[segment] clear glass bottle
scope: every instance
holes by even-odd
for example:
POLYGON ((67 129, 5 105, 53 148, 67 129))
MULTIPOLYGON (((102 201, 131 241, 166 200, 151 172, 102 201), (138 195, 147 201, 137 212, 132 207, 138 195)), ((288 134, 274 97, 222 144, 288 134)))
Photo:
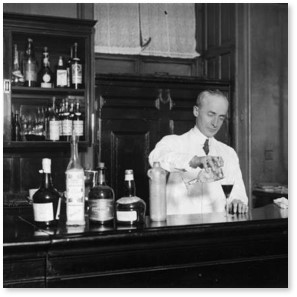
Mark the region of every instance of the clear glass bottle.
POLYGON ((44 47, 42 62, 42 66, 43 65, 39 73, 39 77, 40 87, 43 88, 51 88, 53 87, 54 75, 50 68, 49 56, 48 49, 47 47, 44 47))
POLYGON ((28 42, 27 44, 26 51, 24 59, 24 68, 23 66, 24 74, 25 86, 30 87, 36 87, 37 85, 37 62, 35 56, 33 42, 32 38, 28 38, 28 42))
POLYGON ((66 172, 66 225, 85 225, 85 195, 84 172, 83 167, 81 166, 78 155, 78 141, 77 137, 74 133, 71 139, 71 156, 66 172))
POLYGON ((136 189, 133 170, 130 169, 125 170, 124 191, 124 196, 116 201, 116 220, 118 224, 129 225, 137 225, 144 224, 145 222, 146 203, 140 198, 136 196, 136 189))
POLYGON ((60 88, 64 88, 67 87, 67 69, 65 65, 64 66, 64 61, 62 57, 63 56, 59 56, 58 64, 56 70, 56 87, 60 88))
POLYGON ((78 44, 76 43, 74 43, 73 53, 73 57, 71 67, 71 75, 72 79, 71 80, 71 84, 72 88, 77 89, 82 88, 82 75, 83 77, 82 65, 79 57, 78 56, 78 44))
POLYGON ((60 124, 58 115, 56 113, 56 97, 53 97, 53 99, 51 111, 49 117, 49 139, 52 141, 59 141, 60 131, 60 124))
POLYGON ((98 170, 98 182, 96 186, 91 189, 88 195, 89 211, 89 218, 90 222, 102 224, 113 224, 115 215, 114 210, 115 197, 113 189, 107 185, 105 175, 105 167, 104 163, 100 162, 98 170))
POLYGON ((37 225, 42 228, 50 227, 56 225, 59 219, 60 214, 61 198, 59 193, 54 187, 52 182, 51 169, 51 159, 45 158, 42 161, 42 179, 40 188, 36 192, 33 196, 33 206, 34 220, 37 225))
POLYGON ((19 112, 17 111, 15 111, 14 117, 12 123, 12 131, 11 137, 12 135, 12 141, 21 141, 21 127, 19 117, 19 112))
POLYGON ((17 44, 14 44, 14 54, 13 61, 12 78, 12 85, 15 86, 22 86, 24 83, 24 77, 21 71, 19 60, 19 53, 17 48, 17 44))

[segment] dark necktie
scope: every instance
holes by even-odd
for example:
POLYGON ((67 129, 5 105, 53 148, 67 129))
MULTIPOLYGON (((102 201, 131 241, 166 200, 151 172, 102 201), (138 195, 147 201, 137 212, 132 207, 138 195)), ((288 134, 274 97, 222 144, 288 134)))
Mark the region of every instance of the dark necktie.
POLYGON ((204 144, 203 148, 206 154, 207 156, 209 152, 209 139, 207 138, 204 144))

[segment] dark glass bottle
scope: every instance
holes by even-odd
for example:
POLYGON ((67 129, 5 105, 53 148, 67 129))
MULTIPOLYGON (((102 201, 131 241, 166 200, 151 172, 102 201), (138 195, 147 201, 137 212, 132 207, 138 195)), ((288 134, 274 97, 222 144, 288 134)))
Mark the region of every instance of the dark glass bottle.
POLYGON ((70 108, 68 100, 66 100, 65 103, 63 117, 62 125, 63 127, 63 140, 66 141, 70 141, 70 140, 72 133, 72 122, 70 114, 70 108))
POLYGON ((135 184, 133 170, 129 169, 125 170, 124 191, 124 196, 116 201, 116 220, 118 224, 129 225, 140 225, 145 223, 146 203, 140 198, 136 196, 136 188, 135 184))
POLYGON ((38 76, 39 76, 40 87, 43 88, 51 88, 53 87, 54 75, 50 68, 49 56, 48 49, 47 47, 44 47, 42 62, 42 66, 43 65, 40 71, 38 76))
POLYGON ((35 56, 33 44, 33 40, 30 38, 28 38, 28 42, 27 44, 26 51, 24 59, 24 68, 23 66, 24 74, 25 86, 30 87, 36 87, 37 85, 37 62, 35 56))
POLYGON ((80 103, 78 102, 76 102, 74 114, 73 121, 73 130, 76 135, 80 138, 82 138, 84 134, 84 123, 81 111, 80 110, 80 103))
POLYGON ((96 186, 91 189, 88 195, 89 211, 89 218, 90 222, 102 224, 112 224, 114 221, 114 208, 115 198, 113 189, 107 185, 105 175, 105 165, 101 162, 98 169, 98 182, 96 186))
POLYGON ((74 43, 73 53, 73 57, 71 67, 71 84, 72 88, 77 89, 82 88, 82 75, 83 77, 82 65, 79 57, 78 56, 78 44, 76 43, 74 43))
POLYGON ((18 111, 16 111, 12 122, 12 141, 21 141, 21 127, 19 118, 19 114, 18 111))
POLYGON ((64 61, 62 57, 63 56, 59 56, 58 64, 56 70, 56 87, 60 88, 64 88, 67 87, 67 69, 65 65, 64 66, 64 61))
POLYGON ((71 68, 73 56, 73 48, 71 45, 70 50, 70 55, 68 59, 66 67, 67 71, 67 87, 70 88, 71 86, 71 68))
POLYGON ((50 227, 56 225, 59 219, 60 214, 60 210, 61 200, 59 192, 55 189, 52 182, 51 171, 51 159, 44 158, 42 161, 42 180, 41 185, 37 192, 33 196, 33 204, 34 220, 37 225, 41 228, 45 228, 50 227))

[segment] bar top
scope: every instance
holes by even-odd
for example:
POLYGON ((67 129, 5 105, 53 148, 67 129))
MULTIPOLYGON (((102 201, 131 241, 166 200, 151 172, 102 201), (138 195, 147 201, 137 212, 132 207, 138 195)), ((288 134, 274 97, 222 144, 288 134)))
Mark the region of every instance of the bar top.
POLYGON ((221 230, 233 232, 262 227, 267 227, 280 224, 283 225, 287 224, 288 214, 288 210, 279 208, 276 204, 270 204, 263 207, 252 209, 247 214, 227 215, 224 212, 218 213, 180 215, 172 215, 168 216, 166 221, 162 222, 154 222, 150 221, 149 217, 146 217, 146 223, 142 226, 105 226, 89 224, 88 218, 86 217, 86 226, 66 226, 65 221, 61 220, 57 227, 42 230, 37 228, 34 222, 32 209, 28 209, 26 213, 10 214, 4 214, 3 221, 4 225, 3 232, 3 247, 9 247, 37 245, 49 245, 58 244, 64 242, 82 241, 119 239, 125 237, 139 237, 143 238, 151 236, 178 235, 189 233, 202 233, 221 230))

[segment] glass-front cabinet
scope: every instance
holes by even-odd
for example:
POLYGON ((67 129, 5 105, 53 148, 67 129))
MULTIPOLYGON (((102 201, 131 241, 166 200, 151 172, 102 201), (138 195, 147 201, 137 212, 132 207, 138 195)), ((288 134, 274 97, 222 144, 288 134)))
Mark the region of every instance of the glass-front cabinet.
POLYGON ((79 137, 79 147, 85 151, 92 143, 91 116, 93 112, 94 82, 94 26, 97 21, 56 17, 3 13, 3 139, 4 195, 25 192, 30 188, 35 187, 39 180, 38 172, 40 160, 45 157, 53 158, 53 167, 59 188, 63 190, 65 165, 69 157, 70 137, 74 128, 79 137))
POLYGON ((4 128, 4 148, 20 148, 36 146, 64 146, 69 139, 70 128, 65 127, 67 116, 73 122, 75 118, 83 122, 80 133, 80 142, 86 144, 91 141, 90 136, 90 102, 93 90, 93 28, 95 21, 37 16, 31 16, 15 14, 4 14, 4 128), (49 122, 55 117, 60 123, 60 135, 50 135, 50 127, 49 122))

